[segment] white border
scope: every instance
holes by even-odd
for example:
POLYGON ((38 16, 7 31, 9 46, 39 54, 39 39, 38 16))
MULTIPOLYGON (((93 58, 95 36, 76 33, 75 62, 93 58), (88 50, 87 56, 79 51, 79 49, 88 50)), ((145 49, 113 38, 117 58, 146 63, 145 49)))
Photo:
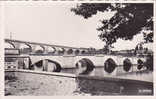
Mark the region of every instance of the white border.
MULTIPOLYGON (((4 90, 1 89, 4 89, 4 68, 3 70, 4 64, 4 58, 3 60, 4 54, 4 45, 3 43, 4 31, 5 33, 3 24, 5 19, 4 15, 4 11, 5 5, 6 3, 10 3, 12 2, 18 4, 24 3, 32 5, 40 5, 50 3, 122 3, 120 2, 125 3, 154 3, 154 32, 155 34, 156 29, 155 31, 156 23, 155 25, 156 17, 155 19, 156 13, 156 1, 154 0, 105 0, 101 1, 95 0, 92 1, 88 0, 78 1, 80 0, 69 1, 71 0, 67 1, 68 0, 63 1, 59 0, 55 1, 49 0, 46 1, 42 0, 35 1, 31 0, 25 1, 24 0, 20 1, 16 0, 12 1, 2 1, 0 0, 0 71, 1 69, 0 74, 0 99, 22 99, 20 98, 25 99, 37 98, 40 99, 47 98, 52 99, 50 98, 67 99, 87 99, 85 98, 94 99, 98 98, 101 99, 105 98, 108 99, 116 98, 118 99, 125 98, 129 99, 133 98, 142 99, 148 98, 152 99, 156 99, 155 94, 156 96, 155 90, 156 90, 155 86, 156 88, 155 74, 156 76, 156 67, 154 67, 154 72, 153 76, 154 82, 154 96, 87 96, 89 97, 83 96, 45 96, 38 96, 40 97, 34 96, 4 96, 4 90), (1 6, 2 5, 4 6, 1 6)), ((155 45, 155 41, 153 44, 154 51, 154 59, 156 59, 155 57, 156 53, 155 54, 156 47, 154 45, 155 45)), ((154 41, 156 40, 156 36, 154 35, 154 41)), ((154 61, 154 66, 156 63, 156 61, 154 61)))
POLYGON ((4 98, 2 97, 4 94, 4 89, 3 91, 4 87, 4 42, 3 44, 4 40, 4 35, 3 37, 4 33, 4 24, 3 26, 4 20, 5 20, 3 14, 4 16, 4 6, 1 6, 1 1, 0 4, 0 98, 4 98))

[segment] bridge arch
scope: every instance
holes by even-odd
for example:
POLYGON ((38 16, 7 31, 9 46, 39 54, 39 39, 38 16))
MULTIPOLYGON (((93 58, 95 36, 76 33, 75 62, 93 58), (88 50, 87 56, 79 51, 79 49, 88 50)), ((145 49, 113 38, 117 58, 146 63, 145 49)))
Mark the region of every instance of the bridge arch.
POLYGON ((80 50, 77 49, 76 51, 75 49, 75 53, 76 55, 80 53, 80 50))
POLYGON ((67 54, 72 54, 73 52, 72 48, 71 50, 70 48, 68 51, 67 49, 67 54))
POLYGON ((30 65, 29 67, 31 70, 42 71, 43 71, 43 61, 41 60, 38 61, 30 65))
POLYGON ((44 53, 45 49, 43 46, 39 45, 40 46, 36 46, 35 51, 36 54, 40 54, 44 53))
POLYGON ((137 69, 140 70, 144 67, 144 61, 140 59, 138 59, 137 62, 137 69))
POLYGON ((42 71, 55 72, 60 72, 62 68, 60 64, 58 62, 48 59, 42 59, 44 60, 40 60, 31 65, 30 68, 33 70, 42 71))
POLYGON ((56 48, 54 47, 48 46, 47 50, 49 54, 52 53, 52 54, 56 52, 56 48))
POLYGON ((59 48, 58 50, 58 54, 64 54, 65 50, 64 48, 59 48))
POLYGON ((127 72, 131 70, 130 69, 132 68, 132 63, 130 59, 129 58, 125 58, 127 59, 124 59, 123 64, 123 70, 127 72))
POLYGON ((77 74, 86 74, 84 75, 89 74, 94 70, 95 67, 93 63, 90 59, 86 58, 83 58, 79 60, 75 65, 77 70, 77 74))
POLYGON ((62 68, 60 64, 58 62, 48 59, 44 59, 47 60, 49 64, 48 63, 47 70, 47 71, 58 72, 60 72, 62 68))
POLYGON ((4 43, 5 45, 4 44, 5 48, 15 48, 15 45, 12 43, 10 42, 6 42, 4 43))
POLYGON ((21 46, 19 48, 21 53, 28 53, 32 51, 32 47, 28 44, 27 43, 23 43, 19 45, 21 46))
POLYGON ((117 66, 116 62, 111 58, 108 58, 104 63, 104 70, 108 73, 112 73, 115 69, 117 66))
POLYGON ((81 54, 85 54, 86 52, 87 51, 83 50, 82 49, 81 54))

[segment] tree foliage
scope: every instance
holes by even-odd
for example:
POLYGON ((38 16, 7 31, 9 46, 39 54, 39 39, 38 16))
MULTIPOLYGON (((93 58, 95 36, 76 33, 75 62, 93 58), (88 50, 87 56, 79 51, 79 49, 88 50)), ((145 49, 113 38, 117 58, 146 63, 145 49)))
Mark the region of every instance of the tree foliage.
POLYGON ((135 34, 143 33, 144 35, 144 39, 148 42, 153 42, 153 4, 151 3, 136 3, 138 4, 132 3, 114 3, 116 4, 110 3, 83 3, 78 5, 77 6, 77 7, 71 9, 76 15, 80 15, 87 19, 98 13, 96 12, 102 12, 113 11, 116 13, 111 18, 107 20, 103 19, 102 20, 101 22, 102 24, 103 25, 96 29, 99 31, 100 31, 99 37, 102 41, 106 42, 107 45, 110 45, 116 42, 116 40, 120 38, 124 40, 132 40, 135 34), (151 31, 147 34, 146 32, 141 32, 144 31, 151 31))

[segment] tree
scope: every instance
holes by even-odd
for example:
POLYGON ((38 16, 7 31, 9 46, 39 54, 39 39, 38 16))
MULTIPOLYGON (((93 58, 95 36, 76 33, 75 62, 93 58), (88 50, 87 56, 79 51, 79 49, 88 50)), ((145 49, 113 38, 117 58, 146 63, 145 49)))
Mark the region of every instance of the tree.
POLYGON ((87 19, 98 13, 96 12, 102 12, 113 11, 116 13, 110 19, 106 20, 102 19, 101 24, 102 22, 102 26, 96 29, 99 31, 100 31, 99 38, 106 43, 106 45, 110 46, 114 43, 120 38, 124 40, 132 40, 135 34, 143 33, 144 34, 144 38, 146 41, 147 42, 153 42, 153 4, 151 3, 136 3, 138 4, 132 3, 114 3, 116 4, 108 3, 83 3, 78 5, 77 6, 77 7, 71 9, 71 11, 75 13, 76 15, 80 15, 87 19), (150 31, 148 34, 144 31, 150 31))

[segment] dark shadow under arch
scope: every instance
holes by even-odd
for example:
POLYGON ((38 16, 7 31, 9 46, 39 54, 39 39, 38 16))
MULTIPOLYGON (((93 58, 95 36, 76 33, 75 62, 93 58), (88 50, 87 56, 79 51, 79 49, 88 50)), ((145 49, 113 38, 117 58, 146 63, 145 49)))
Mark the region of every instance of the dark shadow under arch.
POLYGON ((60 64, 57 62, 49 59, 45 59, 49 61, 47 62, 51 62, 55 64, 56 66, 56 70, 55 68, 54 72, 60 72, 62 68, 60 64))
POLYGON ((76 55, 80 53, 80 50, 75 50, 75 53, 76 55))
MULTIPOLYGON (((48 62, 54 63, 56 65, 56 69, 52 72, 60 72, 62 68, 60 64, 57 62, 49 59, 44 59, 49 61, 48 62)), ((37 63, 31 64, 29 68, 31 69, 29 70, 34 70, 34 66, 36 66, 40 68, 43 66, 43 61, 45 60, 38 60, 40 61, 35 62, 37 63)), ((44 70, 43 69, 43 71, 44 71, 44 70)))
POLYGON ((93 63, 90 59, 86 58, 83 58, 76 63, 76 68, 79 69, 83 67, 87 67, 85 68, 87 69, 79 74, 88 74, 93 71, 95 67, 93 63), (80 67, 79 68, 78 63, 79 61, 82 65, 82 67, 80 67))
POLYGON ((104 70, 109 73, 112 73, 115 69, 117 66, 116 62, 111 58, 109 58, 105 61, 104 66, 104 70))
POLYGON ((143 68, 144 66, 144 62, 140 59, 138 59, 137 62, 137 69, 139 70, 143 68))
POLYGON ((72 48, 71 50, 70 48, 67 52, 68 54, 72 54, 73 52, 72 48))
POLYGON ((132 64, 130 60, 131 59, 126 58, 123 62, 123 69, 127 72, 131 69, 132 65, 132 64))
POLYGON ((81 53, 81 54, 85 54, 86 52, 84 49, 81 53))

